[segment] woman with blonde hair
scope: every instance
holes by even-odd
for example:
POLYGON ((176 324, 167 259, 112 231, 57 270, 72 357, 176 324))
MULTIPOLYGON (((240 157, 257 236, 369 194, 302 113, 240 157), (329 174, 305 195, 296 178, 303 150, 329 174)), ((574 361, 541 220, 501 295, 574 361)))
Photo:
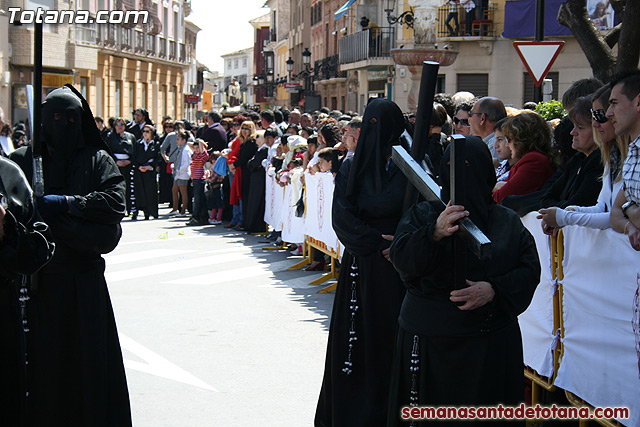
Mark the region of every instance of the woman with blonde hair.
POLYGON ((256 128, 253 121, 248 120, 242 122, 238 136, 234 142, 236 142, 235 146, 229 154, 228 160, 230 171, 234 174, 231 189, 230 203, 234 206, 233 210, 234 214, 230 225, 238 229, 243 229, 243 221, 246 216, 246 205, 241 202, 246 199, 249 192, 250 178, 250 174, 244 172, 248 162, 254 155, 258 149, 256 141, 256 128))
POLYGON ((594 140, 601 152, 601 160, 605 170, 602 176, 602 187, 595 205, 586 207, 572 205, 564 209, 553 207, 545 209, 541 209, 539 218, 543 219, 543 228, 549 232, 553 232, 558 228, 568 225, 578 225, 598 229, 605 229, 610 227, 609 217, 614 200, 622 185, 622 164, 628 153, 629 140, 628 136, 621 137, 616 135, 612 124, 605 114, 609 106, 608 100, 612 89, 607 85, 596 91, 592 97, 592 106, 591 111, 594 140))

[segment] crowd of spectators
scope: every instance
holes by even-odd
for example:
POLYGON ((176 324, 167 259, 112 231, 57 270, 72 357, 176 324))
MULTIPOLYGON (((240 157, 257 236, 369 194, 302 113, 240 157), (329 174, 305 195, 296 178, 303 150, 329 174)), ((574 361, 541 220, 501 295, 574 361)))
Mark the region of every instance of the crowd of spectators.
MULTIPOLYGON (((96 124, 126 181, 128 215, 135 221, 142 212, 145 219, 158 218, 158 204, 169 203, 171 217, 184 218, 188 226, 215 225, 256 233, 268 230, 263 218, 265 179, 273 179, 281 186, 291 185, 296 195, 302 196, 305 173, 337 173, 343 161, 354 155, 363 119, 354 112, 331 111, 326 108, 310 113, 280 108, 258 112, 248 110, 229 118, 213 110, 207 114, 203 124, 165 117, 157 128, 144 108, 133 110, 131 122, 121 116, 106 121, 96 116, 96 124)), ((608 213, 613 210, 618 217, 623 204, 629 202, 631 217, 617 220, 619 231, 636 235, 640 224, 634 221, 636 206, 633 192, 624 181, 623 165, 629 151, 636 153, 637 136, 632 125, 619 125, 634 111, 633 102, 639 77, 638 70, 614 82, 621 90, 593 79, 578 80, 564 93, 562 101, 568 117, 547 122, 535 111, 535 104, 528 103, 518 110, 493 97, 476 98, 467 91, 452 95, 436 94, 427 149, 427 162, 436 178, 451 134, 474 135, 482 139, 492 153, 497 179, 493 199, 517 211, 521 216, 539 209, 545 231, 551 233, 565 225, 574 224, 609 228, 608 213), (617 210, 614 202, 620 191, 624 193, 617 210)), ((0 150, 6 156, 26 141, 24 124, 11 125, 3 123, 0 133, 0 150)), ((415 122, 414 114, 405 114, 406 130, 411 136, 415 122)), ((633 183, 635 171, 627 158, 628 179, 633 183)), ((278 240, 278 233, 271 233, 269 239, 278 240)))

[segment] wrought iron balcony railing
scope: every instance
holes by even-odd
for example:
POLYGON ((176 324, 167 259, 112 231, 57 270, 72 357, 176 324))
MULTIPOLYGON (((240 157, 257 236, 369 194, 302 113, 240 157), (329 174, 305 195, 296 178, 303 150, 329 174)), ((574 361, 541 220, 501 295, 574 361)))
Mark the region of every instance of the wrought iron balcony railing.
POLYGON ((383 58, 391 56, 391 49, 395 48, 395 27, 377 27, 358 32, 344 37, 339 40, 339 63, 344 64, 367 60, 373 58, 383 58))

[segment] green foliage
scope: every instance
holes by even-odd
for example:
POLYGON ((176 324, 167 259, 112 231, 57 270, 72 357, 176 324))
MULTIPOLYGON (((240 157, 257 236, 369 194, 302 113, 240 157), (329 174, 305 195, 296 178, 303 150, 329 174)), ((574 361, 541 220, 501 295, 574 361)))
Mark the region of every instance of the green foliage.
POLYGON ((551 101, 538 103, 535 111, 541 115, 545 120, 549 121, 556 118, 561 119, 567 116, 567 113, 564 109, 561 102, 557 100, 553 100, 551 101))

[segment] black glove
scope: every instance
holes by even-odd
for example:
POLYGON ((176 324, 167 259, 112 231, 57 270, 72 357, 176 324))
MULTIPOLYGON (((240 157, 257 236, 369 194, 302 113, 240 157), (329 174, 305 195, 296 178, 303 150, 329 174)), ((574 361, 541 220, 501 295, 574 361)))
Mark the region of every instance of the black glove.
POLYGON ((46 195, 37 199, 37 207, 40 214, 42 218, 46 221, 52 219, 59 214, 68 212, 69 206, 66 196, 56 195, 46 195))

